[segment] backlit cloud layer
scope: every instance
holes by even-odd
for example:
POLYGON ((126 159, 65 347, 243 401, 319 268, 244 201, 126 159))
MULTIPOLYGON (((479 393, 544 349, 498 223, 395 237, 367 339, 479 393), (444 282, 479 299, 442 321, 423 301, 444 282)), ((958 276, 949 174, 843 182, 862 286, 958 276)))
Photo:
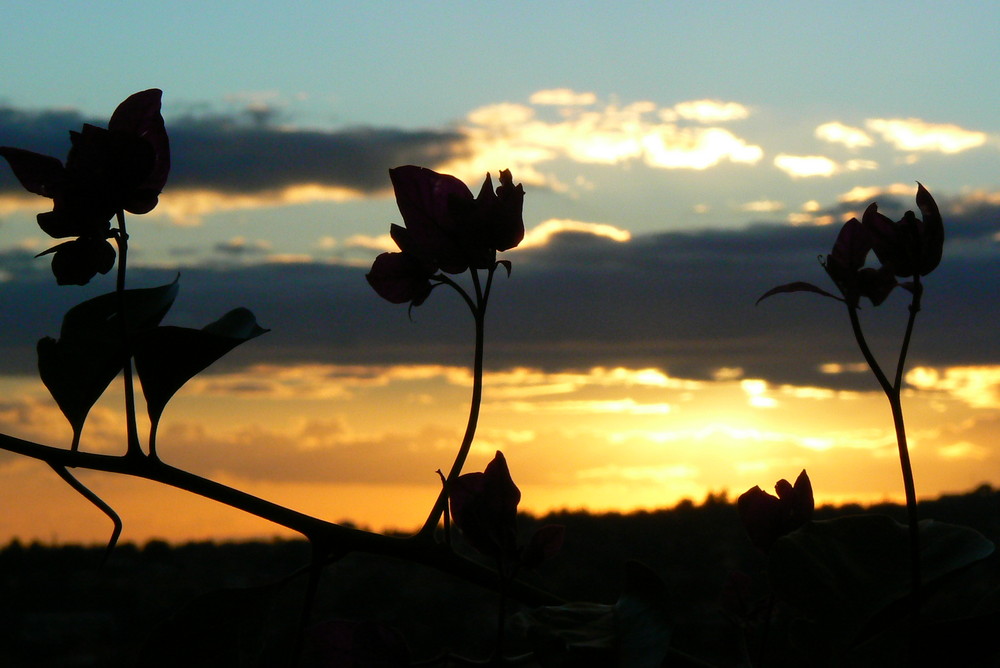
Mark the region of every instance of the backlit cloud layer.
MULTIPOLYGON (((741 369, 742 377, 820 387, 856 388, 870 381, 864 374, 828 372, 859 362, 844 314, 836 302, 811 294, 779 295, 755 307, 756 298, 773 286, 800 279, 833 289, 816 258, 831 250, 837 227, 760 225, 744 229, 634 235, 608 224, 553 219, 528 231, 526 247, 503 254, 513 262, 513 275, 496 278, 490 311, 488 364, 493 368, 536 367, 548 370, 618 366, 659 369, 675 378, 714 379, 721 369, 741 369)), ((406 309, 380 301, 363 279, 377 248, 361 249, 361 239, 350 242, 369 259, 358 267, 313 261, 307 256, 273 258, 266 242, 234 236, 219 247, 220 254, 258 260, 213 270, 192 266, 181 271, 181 295, 167 321, 199 328, 237 305, 251 308, 270 333, 239 350, 242 362, 465 364, 471 351, 471 323, 457 296, 443 286, 407 318, 406 309)), ((993 320, 982 315, 1000 311, 995 285, 1000 283, 1000 207, 981 194, 957 199, 938 193, 948 234, 942 266, 925 280, 926 291, 912 349, 913 363, 929 368, 1000 364, 1000 345, 993 320)), ((32 260, 30 248, 3 257, 8 280, 0 285, 0 307, 13 325, 0 330, 0 371, 34 373, 34 346, 40 336, 57 334, 59 315, 86 295, 109 289, 105 281, 74 291, 52 286, 45 260, 32 260)), ((898 186, 878 192, 848 193, 840 203, 811 212, 815 219, 846 220, 875 199, 884 213, 896 217, 912 206, 913 186, 898 186)), ((898 290, 883 306, 863 312, 877 350, 893 346, 905 315, 905 294, 898 290)), ((134 285, 152 285, 173 280, 174 269, 135 269, 134 285)), ((325 245, 338 248, 349 240, 327 239, 325 245)), ((778 207, 766 201, 759 208, 778 207)))
MULTIPOLYGON (((469 183, 480 183, 483 174, 507 167, 526 185, 575 196, 594 189, 594 181, 577 170, 591 167, 698 173, 735 164, 739 169, 766 166, 799 182, 851 173, 878 171, 893 151, 911 154, 934 152, 951 155, 988 145, 988 134, 947 123, 934 123, 912 118, 869 118, 862 128, 834 120, 815 127, 816 152, 769 151, 761 142, 745 138, 740 130, 756 119, 756 111, 736 101, 699 99, 663 104, 647 101, 607 101, 592 92, 553 87, 529 95, 527 103, 507 102, 482 106, 451 127, 424 129, 353 127, 323 130, 290 127, 266 105, 252 99, 244 110, 226 114, 193 114, 167 119, 174 160, 168 185, 153 216, 162 216, 179 225, 195 225, 211 214, 323 202, 340 203, 390 195, 386 168, 402 164, 420 164, 453 174, 469 183)), ((0 143, 63 157, 68 149, 68 131, 89 120, 72 111, 29 111, 0 106, 0 143)), ((0 169, 0 215, 38 210, 38 199, 20 188, 9 169, 0 169)), ((732 205, 733 210, 755 210, 732 205)))

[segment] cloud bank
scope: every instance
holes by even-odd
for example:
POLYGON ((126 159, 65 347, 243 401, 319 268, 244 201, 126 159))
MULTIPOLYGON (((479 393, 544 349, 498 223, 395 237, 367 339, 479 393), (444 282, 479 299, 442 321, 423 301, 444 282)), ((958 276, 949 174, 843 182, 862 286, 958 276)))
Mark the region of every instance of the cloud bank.
MULTIPOLYGON (((709 380, 725 369, 742 368, 742 375, 772 382, 849 389, 869 383, 865 374, 830 372, 859 362, 844 312, 838 303, 812 294, 777 295, 755 307, 756 298, 771 287, 800 279, 833 289, 816 258, 831 249, 837 227, 760 224, 739 230, 715 230, 631 236, 611 226, 555 220, 528 231, 526 247, 505 254, 513 263, 512 277, 498 276, 489 316, 488 364, 493 368, 534 367, 551 370, 621 366, 660 369, 674 377, 709 380)), ((181 295, 167 321, 200 328, 234 306, 250 307, 272 332, 242 349, 233 363, 317 363, 466 364, 471 353, 471 322, 458 296, 443 287, 407 318, 406 309, 380 301, 363 280, 367 267, 322 263, 302 256, 213 269, 193 267, 181 271, 181 295)), ((1000 310, 995 286, 1000 282, 1000 204, 981 196, 950 200, 941 195, 948 233, 944 261, 925 281, 926 291, 911 354, 914 365, 932 367, 1000 364, 1000 346, 990 314, 1000 310)), ((108 281, 78 289, 56 288, 45 263, 23 249, 7 252, 2 262, 8 280, 0 284, 0 304, 7 324, 0 333, 0 373, 34 373, 34 346, 39 337, 57 334, 60 314, 85 296, 112 289, 108 281)), ((862 311, 875 348, 886 354, 895 346, 906 313, 905 294, 899 290, 883 306, 862 311)), ((267 245, 235 237, 218 249, 222 254, 266 257, 267 245)), ((894 217, 912 206, 912 187, 902 198, 885 192, 878 199, 880 210, 894 217)), ((134 269, 132 286, 170 282, 175 270, 134 269)), ((867 202, 845 201, 815 214, 841 220, 867 202)))

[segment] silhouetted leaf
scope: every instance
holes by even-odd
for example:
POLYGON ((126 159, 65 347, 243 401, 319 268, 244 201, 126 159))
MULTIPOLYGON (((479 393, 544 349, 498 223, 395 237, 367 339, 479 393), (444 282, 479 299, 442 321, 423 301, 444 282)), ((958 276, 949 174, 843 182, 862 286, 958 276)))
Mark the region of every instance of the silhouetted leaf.
POLYGON ((118 345, 108 340, 98 340, 89 342, 71 339, 58 340, 48 337, 39 340, 37 347, 39 376, 72 427, 74 448, 78 443, 83 426, 90 410, 123 367, 123 358, 118 345))
POLYGON ((765 299, 776 294, 782 293, 806 291, 815 293, 841 301, 845 300, 808 282, 797 281, 772 288, 759 297, 755 304, 758 304, 765 299))
MULTIPOLYGON (((121 327, 119 319, 119 310, 122 298, 115 291, 88 300, 70 309, 64 316, 60 335, 60 339, 91 340, 98 338, 120 339, 121 327)), ((160 322, 172 305, 179 290, 178 282, 176 278, 172 283, 154 288, 132 289, 124 291, 123 296, 129 334, 133 335, 137 332, 154 327, 160 322)))
MULTIPOLYGON (((908 527, 884 515, 856 515, 809 523, 775 542, 770 554, 769 573, 775 593, 792 605, 807 619, 817 624, 808 642, 815 645, 822 636, 827 647, 816 646, 817 651, 845 650, 851 646, 862 629, 881 611, 907 596, 910 591, 908 527)), ((928 520, 920 523, 922 581, 928 583, 988 556, 995 549, 991 542, 973 529, 928 520)))
POLYGON ((541 664, 546 667, 571 668, 584 667, 659 668, 667 654, 672 630, 665 604, 667 596, 664 584, 653 572, 639 562, 628 562, 626 566, 625 581, 622 593, 615 605, 579 602, 543 607, 519 613, 514 620, 524 629, 541 664))
MULTIPOLYGON (((109 293, 86 301, 70 309, 64 316, 59 339, 44 337, 37 344, 39 372, 41 379, 68 420, 74 432, 74 447, 77 443, 87 415, 113 379, 123 369, 126 357, 122 342, 119 316, 120 296, 116 293, 109 293)), ((168 285, 149 289, 127 290, 124 295, 130 334, 155 326, 169 309, 177 293, 177 280, 168 285)))
POLYGON ((136 368, 145 396, 150 419, 155 428, 168 401, 186 382, 237 346, 268 331, 258 325, 252 313, 244 308, 237 308, 200 330, 170 326, 161 326, 144 332, 136 338, 133 347, 136 368))

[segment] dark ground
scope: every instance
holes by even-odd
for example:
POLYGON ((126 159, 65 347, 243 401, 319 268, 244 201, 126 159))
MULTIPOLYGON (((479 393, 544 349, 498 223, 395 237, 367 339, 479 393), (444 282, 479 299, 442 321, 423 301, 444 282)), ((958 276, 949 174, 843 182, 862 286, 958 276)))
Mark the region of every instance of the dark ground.
MULTIPOLYGON (((99 566, 104 547, 25 545, 15 542, 0 551, 0 667, 164 666, 228 665, 210 654, 182 655, 208 638, 224 637, 245 665, 278 665, 287 648, 279 638, 297 623, 306 577, 285 578, 309 562, 309 546, 302 541, 170 545, 155 540, 143 546, 120 544, 102 570, 99 566)), ((541 523, 565 524, 567 539, 561 552, 530 577, 537 584, 569 600, 613 603, 620 593, 625 561, 641 560, 665 582, 675 626, 672 646, 731 666, 737 637, 722 607, 723 591, 732 572, 746 573, 760 586, 764 561, 746 539, 734 505, 722 497, 710 497, 700 505, 685 502, 674 509, 626 515, 561 513, 541 518, 524 517, 524 536, 541 523)), ((415 657, 426 657, 446 646, 473 656, 488 656, 494 622, 496 594, 460 583, 441 573, 386 558, 353 554, 325 570, 313 621, 341 617, 387 622, 404 634, 415 657)), ((970 493, 921 503, 921 517, 973 527, 995 542, 1000 541, 1000 490, 983 487, 970 493)), ((878 512, 905 521, 902 507, 884 505, 872 508, 819 508, 816 519, 857 512, 878 512)), ((1000 559, 994 554, 986 571, 993 579, 1000 570, 1000 559)))

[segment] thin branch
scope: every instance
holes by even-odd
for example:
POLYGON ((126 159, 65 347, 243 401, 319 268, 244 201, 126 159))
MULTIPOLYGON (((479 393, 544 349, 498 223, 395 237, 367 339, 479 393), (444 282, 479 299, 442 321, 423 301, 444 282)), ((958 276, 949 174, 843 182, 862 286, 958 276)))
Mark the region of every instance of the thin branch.
POLYGON ((914 274, 913 291, 913 295, 909 309, 909 316, 897 363, 894 387, 898 394, 901 390, 905 363, 917 313, 919 312, 921 307, 922 285, 919 278, 919 274, 914 274))
POLYGON ((123 362, 123 373, 127 435, 127 455, 134 457, 143 456, 138 434, 131 354, 126 308, 125 289, 125 280, 127 264, 128 236, 126 229, 124 211, 120 209, 117 213, 118 229, 114 237, 118 246, 119 254, 116 288, 116 292, 118 296, 120 329, 121 334, 123 362))
POLYGON ((101 562, 102 568, 114 550, 123 529, 123 523, 116 511, 96 494, 81 482, 64 467, 50 463, 51 468, 66 482, 74 489, 104 513, 113 522, 113 530, 101 562))
MULTIPOLYGON (((40 444, 0 433, 0 449, 45 462, 53 467, 74 468, 126 475, 146 479, 189 492, 251 514, 302 534, 323 552, 354 551, 395 557, 433 568, 491 590, 496 590, 496 573, 491 569, 456 554, 447 547, 414 537, 399 538, 343 526, 299 512, 153 459, 75 451, 40 444)), ((550 605, 562 602, 559 597, 519 581, 510 590, 510 594, 527 605, 550 605)))

